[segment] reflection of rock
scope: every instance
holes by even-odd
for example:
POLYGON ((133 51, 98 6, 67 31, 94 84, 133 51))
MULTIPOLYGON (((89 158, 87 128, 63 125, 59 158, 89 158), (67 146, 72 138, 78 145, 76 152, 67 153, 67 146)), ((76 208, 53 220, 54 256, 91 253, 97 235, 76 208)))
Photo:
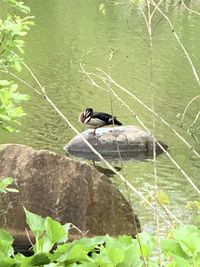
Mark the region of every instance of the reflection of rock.
MULTIPOLYGON (((94 164, 93 166, 100 172, 104 174, 108 177, 111 177, 115 175, 115 172, 108 168, 107 168, 94 164)), ((116 167, 118 166, 114 167, 114 169, 118 172, 120 172, 122 168, 120 167, 116 167)))
MULTIPOLYGON (((140 231, 140 227, 139 222, 128 203, 121 194, 121 193, 114 188, 106 176, 99 172, 93 167, 87 164, 76 161, 46 150, 36 150, 23 145, 9 144, 0 146, 0 177, 13 176, 16 181, 16 186, 19 190, 19 193, 0 194, 0 227, 4 227, 11 230, 19 240, 26 236, 24 229, 26 228, 24 214, 22 207, 24 206, 29 210, 43 216, 51 216, 63 223, 70 222, 74 224, 83 231, 89 230, 89 235, 99 235, 106 234, 115 235, 124 234, 135 235, 136 229, 133 221, 136 220, 138 231, 140 231)), ((73 234, 78 234, 77 233, 71 233, 73 239, 73 234)))
MULTIPOLYGON (((137 160, 142 160, 152 158, 153 152, 153 139, 151 134, 140 128, 136 126, 130 126, 125 126, 105 128, 100 128, 96 130, 96 135, 93 135, 93 130, 88 130, 83 132, 82 134, 93 147, 105 158, 114 160, 119 159, 128 160, 132 159, 137 160)), ((73 155, 79 157, 91 160, 100 160, 87 145, 78 134, 64 147, 65 152, 73 155)), ((156 154, 158 155, 163 152, 161 148, 156 144, 156 154)), ((166 149, 169 147, 161 142, 159 143, 166 149)))

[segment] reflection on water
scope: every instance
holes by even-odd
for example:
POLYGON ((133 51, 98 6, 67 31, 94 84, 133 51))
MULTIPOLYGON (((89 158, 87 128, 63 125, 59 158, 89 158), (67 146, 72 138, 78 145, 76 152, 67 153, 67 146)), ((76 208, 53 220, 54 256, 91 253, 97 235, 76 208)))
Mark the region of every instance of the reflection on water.
MULTIPOLYGON (((45 87, 47 92, 60 109, 78 130, 84 130, 83 126, 79 124, 78 119, 79 113, 89 106, 104 112, 111 113, 111 101, 113 111, 122 121, 124 125, 138 125, 137 121, 123 105, 109 93, 107 89, 99 89, 89 84, 87 79, 80 72, 80 62, 85 63, 85 67, 94 73, 97 66, 108 72, 110 49, 117 51, 111 62, 111 74, 116 81, 127 88, 147 105, 152 107, 152 94, 154 94, 154 104, 156 112, 166 120, 199 151, 199 144, 190 136, 186 132, 187 127, 193 122, 195 115, 199 109, 198 101, 194 102, 187 114, 184 128, 180 128, 179 124, 180 120, 178 114, 182 113, 187 103, 199 93, 199 88, 194 78, 190 67, 165 20, 161 19, 161 15, 155 14, 153 23, 154 27, 153 36, 153 64, 154 82, 153 89, 150 91, 150 63, 148 43, 148 37, 144 21, 138 8, 133 8, 129 5, 109 6, 105 16, 99 12, 99 6, 102 1, 60 0, 37 1, 31 0, 29 2, 36 24, 27 39, 25 60, 45 87)), ((59 153, 63 153, 62 148, 75 134, 45 101, 33 92, 21 85, 22 91, 31 95, 31 101, 25 104, 28 115, 22 121, 21 132, 11 135, 4 133, 0 133, 1 143, 21 143, 42 149, 50 149, 59 153)), ((188 200, 193 200, 197 198, 197 194, 188 182, 171 162, 165 154, 157 159, 156 165, 159 189, 167 192, 171 200, 169 207, 177 216, 185 221, 185 205, 188 200)), ((169 16, 176 30, 198 70, 200 69, 200 48, 199 25, 200 17, 189 12, 179 5, 174 5, 175 1, 167 1, 164 10, 169 11, 169 16)), ((155 125, 155 132, 157 137, 169 145, 171 154, 199 187, 200 162, 188 148, 168 129, 156 118, 155 125)), ((152 161, 145 162, 129 162, 123 165, 122 172, 136 188, 146 194, 154 189, 154 167, 152 161)), ((147 126, 152 130, 152 115, 135 100, 126 95, 116 88, 118 94, 134 111, 147 126)), ((133 198, 133 204, 143 223, 153 224, 154 219, 152 213, 141 209, 137 199, 133 198)), ((22 77, 36 87, 36 84, 25 70, 22 77)), ((126 195, 126 188, 115 179, 117 184, 126 195)), ((200 11, 200 6, 195 2, 193 8, 200 11)), ((200 137, 199 130, 196 137, 200 137)))

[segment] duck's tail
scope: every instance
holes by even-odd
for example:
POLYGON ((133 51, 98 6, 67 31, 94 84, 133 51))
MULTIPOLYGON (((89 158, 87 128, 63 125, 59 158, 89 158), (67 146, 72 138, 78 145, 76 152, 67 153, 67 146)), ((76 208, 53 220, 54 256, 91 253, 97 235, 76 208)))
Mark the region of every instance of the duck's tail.
POLYGON ((114 117, 109 120, 110 124, 119 125, 117 126, 122 126, 122 123, 117 120, 116 117, 114 117))
POLYGON ((120 126, 122 126, 122 123, 120 122, 115 118, 114 119, 114 124, 120 126))

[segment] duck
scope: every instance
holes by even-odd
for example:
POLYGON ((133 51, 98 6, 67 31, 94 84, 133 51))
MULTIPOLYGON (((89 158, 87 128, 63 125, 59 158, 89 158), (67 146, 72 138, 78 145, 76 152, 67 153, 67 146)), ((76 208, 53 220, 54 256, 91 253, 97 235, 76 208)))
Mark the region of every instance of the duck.
POLYGON ((107 113, 101 112, 95 112, 94 113, 93 108, 88 107, 85 111, 80 113, 79 120, 80 122, 90 128, 94 129, 93 135, 94 134, 95 136, 96 130, 96 129, 105 126, 110 125, 114 125, 121 126, 122 124, 121 122, 116 119, 116 117, 111 115, 107 113))

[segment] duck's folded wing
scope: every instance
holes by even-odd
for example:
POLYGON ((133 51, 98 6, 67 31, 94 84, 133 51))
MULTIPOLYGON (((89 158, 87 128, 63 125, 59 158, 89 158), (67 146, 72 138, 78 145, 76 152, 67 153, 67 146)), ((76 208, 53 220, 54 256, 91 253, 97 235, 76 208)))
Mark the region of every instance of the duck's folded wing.
POLYGON ((113 117, 109 114, 101 112, 94 112, 92 116, 91 117, 91 118, 98 119, 105 122, 108 122, 112 120, 112 118, 116 118, 114 117, 113 117))

